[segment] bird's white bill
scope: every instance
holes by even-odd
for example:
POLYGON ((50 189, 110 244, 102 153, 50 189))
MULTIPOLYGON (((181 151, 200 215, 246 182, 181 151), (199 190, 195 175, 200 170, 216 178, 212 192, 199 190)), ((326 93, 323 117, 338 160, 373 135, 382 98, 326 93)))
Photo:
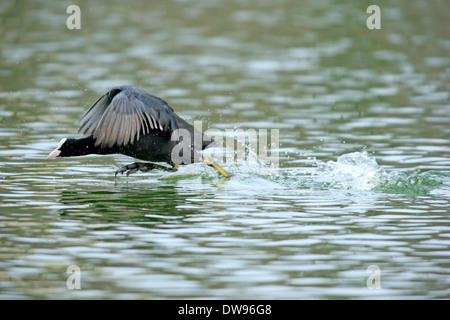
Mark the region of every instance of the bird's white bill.
POLYGON ((63 138, 59 143, 56 149, 51 152, 48 156, 47 159, 51 159, 55 158, 60 155, 61 151, 62 150, 59 150, 62 146, 67 140, 67 138, 63 138))
POLYGON ((58 157, 61 152, 61 150, 56 149, 54 150, 48 155, 47 159, 52 159, 58 157))

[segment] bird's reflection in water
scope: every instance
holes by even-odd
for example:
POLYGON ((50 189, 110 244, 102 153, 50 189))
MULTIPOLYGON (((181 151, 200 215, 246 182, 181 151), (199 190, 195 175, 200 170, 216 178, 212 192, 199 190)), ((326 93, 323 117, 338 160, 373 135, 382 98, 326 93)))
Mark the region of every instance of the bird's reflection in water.
POLYGON ((182 209, 177 208, 185 203, 187 195, 181 195, 178 191, 178 187, 167 185, 153 188, 145 188, 133 186, 117 186, 113 189, 105 190, 98 190, 98 186, 95 190, 86 189, 80 190, 65 190, 61 192, 60 201, 64 208, 60 209, 60 214, 61 218, 68 218, 90 220, 94 223, 105 222, 133 222, 148 226, 174 220, 181 219, 187 215, 196 213, 196 210, 187 209, 184 205, 182 209))

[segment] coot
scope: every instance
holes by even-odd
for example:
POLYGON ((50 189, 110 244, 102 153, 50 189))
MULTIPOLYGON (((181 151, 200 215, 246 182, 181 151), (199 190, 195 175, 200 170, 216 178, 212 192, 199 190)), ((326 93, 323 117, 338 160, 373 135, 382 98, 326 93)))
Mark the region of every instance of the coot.
POLYGON ((215 168, 225 176, 229 178, 230 174, 217 165, 202 157, 201 153, 203 149, 213 146, 213 140, 178 116, 174 111, 165 101, 142 90, 128 85, 115 87, 101 97, 84 115, 81 121, 80 133, 90 135, 81 139, 62 139, 56 149, 49 154, 48 159, 59 157, 81 156, 91 154, 123 154, 135 158, 152 162, 138 162, 119 168, 115 174, 127 172, 127 176, 139 170, 145 172, 156 168, 172 171, 176 171, 179 164, 188 164, 202 161, 215 168), (154 162, 164 162, 170 165, 169 167, 153 163, 154 162))

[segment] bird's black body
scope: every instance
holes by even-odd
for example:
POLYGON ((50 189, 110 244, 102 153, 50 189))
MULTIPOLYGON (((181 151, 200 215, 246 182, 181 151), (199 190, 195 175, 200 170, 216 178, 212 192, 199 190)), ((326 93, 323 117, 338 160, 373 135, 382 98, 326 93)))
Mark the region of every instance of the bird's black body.
MULTIPOLYGON (((111 147, 103 147, 96 145, 96 140, 93 135, 79 139, 67 139, 64 144, 64 148, 60 149, 61 153, 57 156, 62 157, 82 156, 92 154, 106 155, 109 154, 121 154, 143 160, 154 162, 159 162, 174 163, 172 160, 172 151, 179 142, 171 140, 171 135, 167 133, 162 134, 159 132, 151 132, 143 136, 138 140, 125 146, 114 145, 111 147)), ((198 157, 195 152, 195 148, 191 148, 190 158, 185 156, 184 161, 180 164, 187 164, 195 162, 199 162, 198 157)), ((212 141, 207 141, 202 144, 202 149, 206 148, 212 141)))
MULTIPOLYGON (((90 136, 80 139, 63 139, 58 147, 50 154, 48 158, 79 156, 91 154, 122 154, 139 159, 154 162, 165 162, 174 166, 181 164, 186 164, 203 161, 201 151, 212 144, 212 140, 190 124, 180 118, 164 100, 149 94, 142 90, 129 86, 120 86, 114 88, 101 97, 85 114, 81 121, 80 132, 90 136)), ((118 172, 142 170, 143 166, 134 164, 120 168, 118 172)))

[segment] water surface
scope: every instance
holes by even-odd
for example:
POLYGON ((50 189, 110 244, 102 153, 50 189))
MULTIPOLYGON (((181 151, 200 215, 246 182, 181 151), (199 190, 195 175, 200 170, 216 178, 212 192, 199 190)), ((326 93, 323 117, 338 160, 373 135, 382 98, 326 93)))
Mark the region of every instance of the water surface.
POLYGON ((80 2, 82 22, 80 31, 66 28, 66 9, 71 3, 40 0, 7 2, 0 4, 0 205, 0 299, 154 299, 158 298, 311 299, 437 299, 450 297, 450 169, 450 80, 450 33, 448 27, 450 8, 444 1, 399 1, 381 4, 382 30, 366 29, 368 1, 218 1, 182 1, 80 2), (113 85, 132 84, 165 99, 184 119, 202 121, 205 129, 279 129, 279 171, 264 175, 249 164, 226 164, 227 168, 239 174, 229 180, 219 176, 212 168, 202 165, 183 166, 175 175, 158 171, 114 178, 115 168, 134 161, 124 156, 94 156, 48 160, 44 159, 63 137, 78 137, 78 122, 85 110, 113 85), (77 264, 81 271, 81 290, 67 289, 68 266, 77 264), (380 289, 368 289, 368 267, 375 265, 381 270, 380 289))

